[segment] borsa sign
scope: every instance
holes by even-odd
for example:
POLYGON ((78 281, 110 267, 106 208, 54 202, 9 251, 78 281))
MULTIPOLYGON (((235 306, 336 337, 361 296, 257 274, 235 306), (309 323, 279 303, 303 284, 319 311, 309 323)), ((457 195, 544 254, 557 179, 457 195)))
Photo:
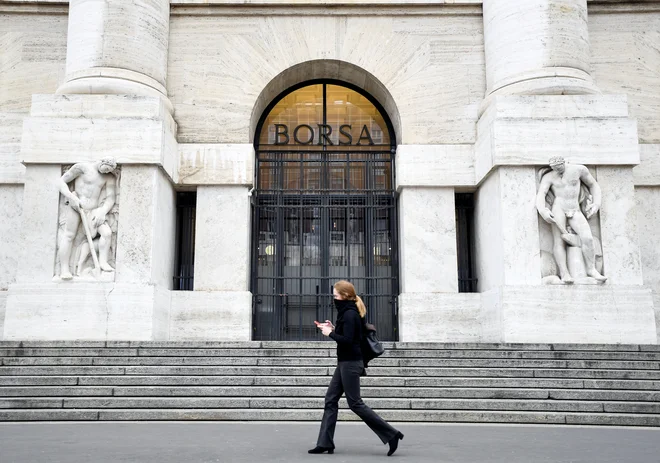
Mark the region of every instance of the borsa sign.
MULTIPOLYGON (((274 124, 275 130, 275 145, 284 145, 289 144, 292 136, 295 144, 308 145, 316 143, 319 145, 335 145, 330 139, 330 135, 334 132, 332 126, 324 124, 317 124, 317 131, 311 125, 305 124, 301 124, 295 127, 292 133, 291 133, 287 124, 274 124)), ((352 125, 348 124, 339 125, 339 130, 338 145, 353 145, 354 138, 351 133, 352 125)), ((375 145, 367 125, 363 125, 360 135, 355 145, 375 145)))

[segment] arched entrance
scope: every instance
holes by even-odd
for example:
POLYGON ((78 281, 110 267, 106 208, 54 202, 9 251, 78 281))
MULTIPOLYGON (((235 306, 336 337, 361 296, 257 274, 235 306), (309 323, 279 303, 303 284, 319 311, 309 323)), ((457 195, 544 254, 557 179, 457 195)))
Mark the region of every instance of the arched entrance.
POLYGON ((394 175, 395 137, 391 122, 377 101, 357 87, 336 80, 313 80, 292 87, 275 98, 262 115, 255 134, 256 168, 256 185, 253 197, 253 218, 251 290, 253 294, 253 340, 317 340, 320 336, 313 322, 333 318, 332 283, 345 278, 352 282, 367 305, 368 320, 376 325, 382 340, 397 340, 397 319, 396 298, 399 292, 398 267, 397 217, 394 175))

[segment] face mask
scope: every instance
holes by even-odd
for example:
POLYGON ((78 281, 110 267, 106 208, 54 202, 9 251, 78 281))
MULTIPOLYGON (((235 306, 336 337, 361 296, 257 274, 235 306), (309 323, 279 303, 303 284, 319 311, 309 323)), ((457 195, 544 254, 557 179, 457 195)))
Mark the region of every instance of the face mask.
POLYGON ((340 310, 346 308, 346 306, 352 301, 346 300, 344 300, 334 299, 335 308, 336 306, 337 310, 340 310))

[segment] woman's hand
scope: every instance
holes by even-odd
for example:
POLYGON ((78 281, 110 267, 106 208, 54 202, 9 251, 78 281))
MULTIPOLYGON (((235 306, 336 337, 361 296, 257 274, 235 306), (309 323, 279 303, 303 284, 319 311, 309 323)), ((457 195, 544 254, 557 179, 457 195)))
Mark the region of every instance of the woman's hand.
POLYGON ((321 328, 322 334, 325 336, 329 336, 329 335, 334 329, 334 328, 331 323, 330 325, 323 325, 321 328))

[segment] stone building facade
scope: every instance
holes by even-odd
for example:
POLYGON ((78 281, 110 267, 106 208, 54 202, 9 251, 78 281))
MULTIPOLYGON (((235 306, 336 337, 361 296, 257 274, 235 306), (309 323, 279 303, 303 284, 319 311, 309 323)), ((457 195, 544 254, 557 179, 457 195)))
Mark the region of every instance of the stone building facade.
POLYGON ((193 340, 314 339, 313 319, 331 315, 330 284, 341 277, 354 280, 384 338, 401 341, 658 343, 660 317, 660 1, 592 0, 283 1, 279 0, 7 0, 0 2, 0 302, 0 339, 193 340), (568 229, 545 222, 541 186, 545 175, 555 175, 547 203, 580 200, 563 212, 568 229), (549 170, 550 158, 563 157, 575 178, 549 170), (589 248, 605 282, 589 276, 589 252, 589 248), (564 258, 575 282, 561 274, 564 258), (582 234, 578 220, 589 219, 582 234))

